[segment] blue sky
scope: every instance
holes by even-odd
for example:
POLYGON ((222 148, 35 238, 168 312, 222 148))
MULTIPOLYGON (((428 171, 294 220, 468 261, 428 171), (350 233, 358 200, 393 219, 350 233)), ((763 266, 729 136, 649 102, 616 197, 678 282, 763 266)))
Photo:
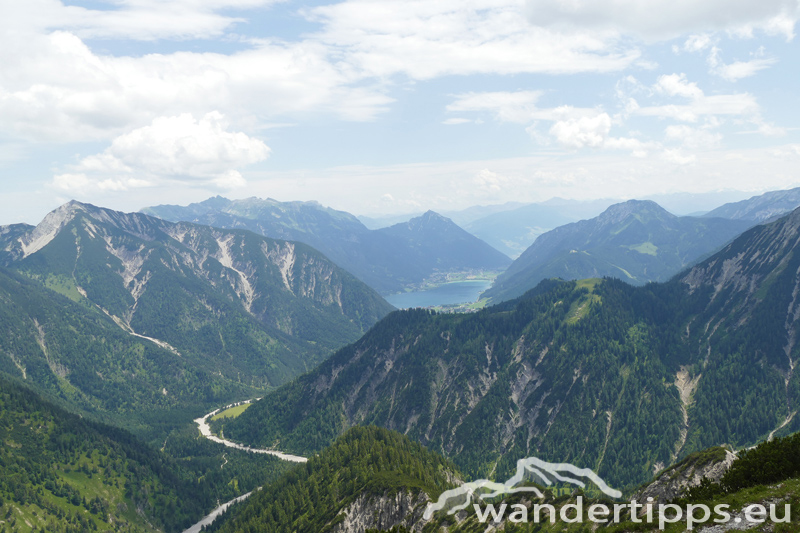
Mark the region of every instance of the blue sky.
POLYGON ((566 198, 629 198, 677 192, 760 191, 800 186, 800 75, 800 51, 795 34, 799 0, 434 0, 347 0, 332 3, 270 0, 69 0, 0 2, 0 223, 35 222, 59 204, 73 198, 127 211, 159 203, 187 203, 220 194, 233 198, 255 196, 289 200, 313 200, 358 214, 376 215, 432 209, 446 211, 481 204, 566 198))

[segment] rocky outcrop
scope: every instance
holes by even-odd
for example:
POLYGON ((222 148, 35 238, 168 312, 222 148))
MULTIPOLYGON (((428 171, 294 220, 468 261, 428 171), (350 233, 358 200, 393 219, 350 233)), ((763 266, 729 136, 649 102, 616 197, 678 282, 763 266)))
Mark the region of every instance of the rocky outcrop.
POLYGON ((655 479, 637 492, 633 499, 644 503, 649 497, 659 502, 668 502, 683 495, 688 489, 699 485, 704 477, 714 482, 718 482, 729 468, 736 458, 736 454, 722 447, 718 447, 691 454, 681 461, 658 475, 655 479))
POLYGON ((425 523, 423 519, 423 513, 430 500, 426 494, 421 491, 415 494, 405 491, 400 491, 393 494, 385 493, 381 495, 362 494, 351 504, 341 511, 337 518, 338 522, 330 532, 335 533, 362 533, 368 529, 388 530, 396 526, 403 526, 410 531, 420 532, 425 523))

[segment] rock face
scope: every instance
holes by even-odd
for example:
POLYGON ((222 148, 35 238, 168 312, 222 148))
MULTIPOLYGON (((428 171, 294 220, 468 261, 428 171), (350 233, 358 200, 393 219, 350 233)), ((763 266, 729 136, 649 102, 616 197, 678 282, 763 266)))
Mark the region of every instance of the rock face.
POLYGON ((653 498, 656 502, 666 503, 682 496, 688 489, 699 485, 704 477, 713 482, 718 482, 729 468, 736 458, 736 454, 722 447, 719 447, 691 454, 681 461, 661 473, 651 482, 637 492, 633 498, 641 503, 646 502, 648 498, 653 498))
POLYGON ((314 453, 350 426, 374 424, 398 431, 451 458, 469 478, 504 479, 513 474, 518 459, 535 456, 550 462, 567 462, 593 469, 612 486, 644 482, 656 461, 668 463, 684 423, 676 388, 664 384, 668 370, 644 344, 650 327, 628 321, 616 328, 613 340, 587 353, 588 342, 580 332, 585 320, 592 343, 597 341, 593 331, 609 331, 605 321, 616 323, 619 315, 612 300, 628 297, 613 291, 634 292, 631 286, 598 282, 595 288, 564 282, 536 298, 520 301, 515 308, 496 307, 480 313, 460 315, 434 315, 422 310, 394 313, 378 324, 356 343, 340 351, 311 372, 263 398, 225 428, 226 435, 236 441, 269 446, 277 442, 287 450, 300 455, 314 453), (659 450, 640 462, 631 461, 624 448, 659 450), (644 443, 643 437, 658 443, 658 447, 644 443))
POLYGON ((344 518, 331 529, 331 533, 362 533, 368 529, 388 530, 396 526, 404 526, 408 531, 420 532, 424 526, 423 513, 430 499, 421 491, 415 495, 405 491, 399 491, 394 494, 385 493, 380 496, 362 494, 351 504, 339 513, 344 518))

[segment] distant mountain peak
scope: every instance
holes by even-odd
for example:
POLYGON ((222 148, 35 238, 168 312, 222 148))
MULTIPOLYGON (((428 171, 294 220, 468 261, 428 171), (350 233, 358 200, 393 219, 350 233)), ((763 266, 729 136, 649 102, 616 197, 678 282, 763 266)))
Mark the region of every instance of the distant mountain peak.
POLYGON ((542 234, 534 242, 495 282, 483 295, 495 302, 516 297, 536 286, 541 280, 556 277, 567 279, 578 279, 611 276, 639 285, 650 281, 664 281, 698 258, 724 244, 749 226, 748 222, 717 219, 702 219, 675 216, 651 200, 630 200, 612 205, 595 218, 564 225, 542 234))
POLYGON ((36 252, 45 246, 55 238, 64 226, 74 219, 78 212, 86 212, 88 207, 93 207, 88 204, 84 204, 75 200, 71 200, 47 214, 41 222, 29 232, 19 238, 19 241, 23 257, 26 257, 36 252))
POLYGON ((670 213, 654 201, 648 200, 636 200, 634 199, 609 206, 604 212, 599 215, 598 220, 602 223, 616 223, 621 222, 631 216, 638 215, 654 215, 660 218, 676 218, 676 216, 670 213))
POLYGON ((220 195, 218 195, 207 199, 203 201, 198 204, 209 208, 216 209, 221 209, 227 206, 232 202, 228 199, 220 195))
MULTIPOLYGON (((420 283, 431 276, 447 270, 460 271, 479 269, 503 269, 511 260, 468 233, 451 220, 432 210, 395 226, 371 230, 352 214, 325 206, 316 201, 299 201, 283 202, 272 199, 249 198, 234 200, 221 209, 211 209, 208 205, 194 204, 185 207, 165 205, 142 209, 142 213, 170 221, 187 221, 223 228, 246 229, 268 237, 302 242, 321 251, 336 263, 384 294, 393 294, 420 283)), ((223 202, 221 198, 211 200, 223 202)))
POLYGON ((419 231, 435 228, 451 227, 462 229, 450 219, 432 210, 429 210, 418 216, 412 218, 406 222, 401 222, 390 227, 398 230, 403 227, 408 230, 419 231))
MULTIPOLYGON (((448 222, 452 224, 456 223, 445 216, 438 213, 429 209, 416 218, 420 219, 425 222, 429 222, 433 221, 440 222, 448 222)), ((414 220, 413 218, 410 220, 414 220)))

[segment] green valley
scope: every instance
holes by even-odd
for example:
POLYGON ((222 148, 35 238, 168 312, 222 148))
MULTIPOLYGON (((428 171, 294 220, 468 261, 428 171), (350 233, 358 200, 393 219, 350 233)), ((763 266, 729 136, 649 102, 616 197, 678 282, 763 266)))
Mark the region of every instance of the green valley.
POLYGON ((219 446, 197 437, 196 430, 175 432, 165 441, 163 452, 152 449, 126 431, 81 418, 43 400, 23 385, 0 377, 0 483, 0 531, 82 532, 91 531, 180 531, 198 519, 218 501, 228 499, 279 476, 288 467, 277 459, 249 454, 221 451, 219 446))

